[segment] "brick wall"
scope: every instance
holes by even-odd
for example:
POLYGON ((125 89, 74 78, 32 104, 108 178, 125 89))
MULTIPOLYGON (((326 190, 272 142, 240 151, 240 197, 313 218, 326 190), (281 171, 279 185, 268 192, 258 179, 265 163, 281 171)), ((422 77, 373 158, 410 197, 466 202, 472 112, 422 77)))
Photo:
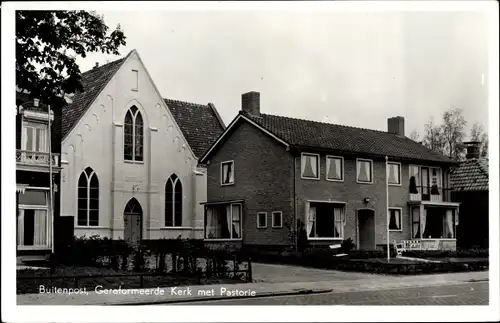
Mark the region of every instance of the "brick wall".
POLYGON ((262 245, 272 244, 277 245, 289 244, 287 225, 291 225, 293 220, 293 202, 292 193, 293 171, 293 159, 291 154, 285 150, 285 146, 281 144, 253 126, 247 123, 241 123, 227 139, 210 161, 208 166, 207 187, 207 198, 209 202, 227 200, 244 199, 242 228, 243 234, 242 238, 243 244, 262 245), (220 186, 220 162, 234 160, 235 178, 235 184, 230 186, 220 186), (271 211, 283 211, 283 228, 272 228, 271 211), (267 228, 257 228, 257 212, 268 212, 267 228))

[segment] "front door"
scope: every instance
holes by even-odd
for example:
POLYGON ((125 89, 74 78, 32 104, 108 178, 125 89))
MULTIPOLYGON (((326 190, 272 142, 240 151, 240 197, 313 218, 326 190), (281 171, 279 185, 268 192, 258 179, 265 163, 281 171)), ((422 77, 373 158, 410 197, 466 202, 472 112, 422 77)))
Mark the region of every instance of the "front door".
POLYGON ((358 210, 358 222, 359 250, 375 250, 375 214, 373 210, 365 209, 361 209, 363 210, 358 210))
POLYGON ((134 247, 137 247, 140 243, 142 239, 142 209, 138 201, 133 197, 127 204, 124 211, 124 237, 125 241, 134 247))

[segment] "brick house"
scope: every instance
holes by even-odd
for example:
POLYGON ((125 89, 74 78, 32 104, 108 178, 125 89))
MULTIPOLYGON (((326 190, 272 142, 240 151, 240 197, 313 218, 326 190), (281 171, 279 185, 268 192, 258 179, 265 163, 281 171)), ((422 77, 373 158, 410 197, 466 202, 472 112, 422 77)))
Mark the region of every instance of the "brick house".
POLYGON ((47 259, 54 247, 54 227, 57 223, 57 219, 59 215, 59 192, 57 184, 59 180, 60 169, 59 139, 56 132, 50 131, 50 126, 53 126, 55 113, 49 106, 37 99, 30 98, 29 94, 16 90, 16 206, 17 214, 16 237, 17 261, 42 260, 47 259))
POLYGON ((480 142, 465 142, 467 150, 466 160, 462 162, 451 171, 451 186, 454 199, 460 203, 460 221, 457 230, 457 246, 460 248, 470 248, 475 247, 488 248, 489 224, 489 177, 488 158, 481 158, 479 152, 480 142))
POLYGON ((205 239, 207 243, 220 243, 259 248, 285 248, 296 245, 297 241, 290 233, 300 222, 304 225, 309 245, 326 246, 350 237, 359 249, 374 249, 387 242, 387 224, 390 229, 390 240, 421 239, 423 246, 438 243, 440 248, 455 249, 455 228, 459 204, 452 201, 449 189, 449 169, 455 162, 426 148, 404 136, 404 121, 403 117, 388 118, 388 131, 384 132, 260 113, 260 93, 250 92, 242 95, 242 109, 218 139, 199 161, 207 165, 207 200, 205 204, 205 239), (388 211, 386 187, 389 193, 388 211))

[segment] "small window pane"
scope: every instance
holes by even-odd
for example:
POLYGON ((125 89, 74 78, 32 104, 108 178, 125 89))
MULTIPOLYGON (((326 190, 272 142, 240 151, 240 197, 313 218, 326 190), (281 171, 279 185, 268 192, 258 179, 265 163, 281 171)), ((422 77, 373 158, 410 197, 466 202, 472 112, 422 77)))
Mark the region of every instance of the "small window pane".
POLYGON ((86 226, 87 224, 87 210, 85 209, 79 209, 78 212, 77 224, 80 226, 86 226))
POLYGON ((46 192, 44 191, 30 190, 26 189, 24 193, 19 195, 19 204, 26 205, 40 205, 42 206, 47 205, 46 192))
POLYGON ((280 212, 274 212, 273 215, 273 226, 277 227, 281 227, 282 225, 282 213, 280 212))
POLYGON ((400 210, 396 209, 391 209, 389 210, 390 214, 389 229, 392 230, 401 230, 401 214, 400 210))
POLYGON ((358 160, 357 165, 357 177, 359 182, 371 182, 372 180, 371 167, 371 162, 369 161, 362 161, 358 160))
POLYGON ((258 227, 266 227, 267 225, 267 214, 265 213, 258 213, 258 227))
POLYGON ((318 156, 316 155, 302 155, 301 167, 302 171, 302 177, 307 178, 318 178, 318 156))
POLYGON ((390 184, 400 184, 400 165, 398 164, 390 164, 389 162, 388 167, 388 180, 390 184))
POLYGON ((221 173, 222 179, 222 183, 225 184, 230 184, 234 183, 234 178, 233 163, 231 162, 224 162, 226 163, 222 163, 222 175, 221 173))
POLYGON ((99 219, 98 212, 99 214, 98 210, 91 210, 93 209, 89 210, 89 226, 98 226, 98 217, 99 219))
POLYGON ((238 221, 240 220, 241 206, 239 205, 232 205, 232 217, 233 221, 238 221))
POLYGON ((340 158, 329 157, 327 160, 327 178, 329 179, 338 180, 342 180, 343 172, 343 170, 342 159, 340 158))

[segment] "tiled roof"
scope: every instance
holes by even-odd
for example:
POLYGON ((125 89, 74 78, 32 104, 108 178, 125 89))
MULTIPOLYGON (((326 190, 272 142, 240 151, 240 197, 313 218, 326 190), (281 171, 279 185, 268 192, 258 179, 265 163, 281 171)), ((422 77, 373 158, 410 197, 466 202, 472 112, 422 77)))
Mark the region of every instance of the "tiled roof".
POLYGON ((483 158, 481 159, 475 159, 467 160, 461 163, 455 168, 451 172, 450 176, 452 189, 459 191, 481 191, 489 189, 489 177, 488 158, 483 158))
POLYGON ((75 94, 72 103, 63 107, 62 115, 61 132, 63 138, 67 135, 87 110, 95 99, 101 92, 128 56, 123 58, 122 58, 92 69, 81 74, 83 88, 82 92, 75 94))
POLYGON ((257 117, 241 111, 240 113, 249 118, 262 127, 293 146, 349 152, 356 154, 366 154, 383 157, 386 156, 404 159, 426 161, 449 163, 454 163, 454 161, 447 157, 432 151, 420 144, 406 137, 386 132, 320 122, 266 114, 261 114, 257 117))
POLYGON ((188 143, 196 156, 200 158, 223 132, 225 127, 214 106, 211 104, 204 105, 181 101, 168 99, 164 99, 165 102, 175 119, 188 143))

